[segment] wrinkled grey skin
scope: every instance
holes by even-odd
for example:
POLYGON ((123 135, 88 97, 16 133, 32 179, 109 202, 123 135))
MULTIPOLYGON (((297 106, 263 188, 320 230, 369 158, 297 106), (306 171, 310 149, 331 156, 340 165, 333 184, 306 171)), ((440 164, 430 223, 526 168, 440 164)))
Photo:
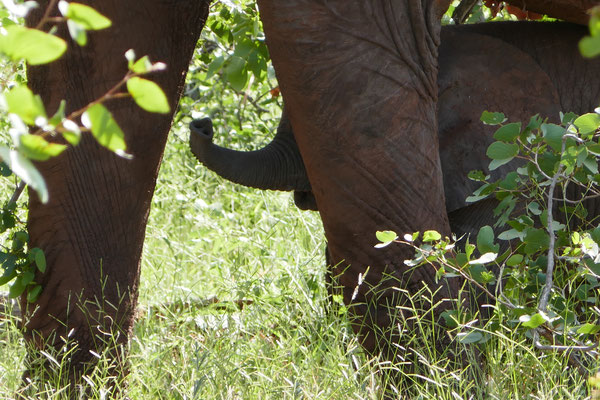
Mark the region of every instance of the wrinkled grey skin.
MULTIPOLYGON (((468 171, 476 170, 488 171, 489 160, 485 154, 487 148, 494 140, 492 136, 495 128, 483 125, 479 118, 483 110, 504 112, 511 121, 526 121, 537 113, 556 122, 561 110, 583 113, 593 109, 600 100, 600 60, 585 60, 577 52, 577 42, 587 31, 580 26, 564 23, 509 22, 443 27, 439 57, 440 69, 438 76, 439 94, 438 113, 440 152, 447 210, 453 232, 459 234, 476 232, 481 226, 493 223, 492 210, 498 204, 492 199, 468 205, 465 200, 480 184, 467 178, 468 171)), ((284 111, 275 139, 264 149, 253 152, 243 152, 224 149, 212 143, 212 123, 208 129, 207 119, 193 121, 190 125, 190 147, 198 160, 223 177, 246 186, 274 190, 295 190, 296 204, 303 209, 318 209, 307 178, 288 118, 284 111)), ((517 160, 493 171, 491 178, 495 179, 515 169, 517 160)))

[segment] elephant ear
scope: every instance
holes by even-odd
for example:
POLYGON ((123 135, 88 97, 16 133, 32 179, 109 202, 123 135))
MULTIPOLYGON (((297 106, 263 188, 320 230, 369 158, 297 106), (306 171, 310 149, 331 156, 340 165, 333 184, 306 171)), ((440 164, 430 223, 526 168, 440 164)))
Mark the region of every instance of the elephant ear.
MULTIPOLYGON (((560 109, 559 96, 550 77, 530 55, 500 39, 470 31, 468 26, 443 28, 439 59, 440 65, 438 80, 439 91, 438 112, 440 155, 442 165, 447 212, 451 212, 467 206, 466 199, 480 184, 470 180, 466 176, 472 170, 483 170, 487 175, 490 160, 486 157, 486 150, 493 141, 495 127, 483 125, 479 118, 484 110, 502 112, 512 121, 529 121, 530 117, 538 113, 549 118, 558 118, 560 109)), ((514 168, 518 161, 513 161, 491 172, 492 180, 502 176, 514 168)))

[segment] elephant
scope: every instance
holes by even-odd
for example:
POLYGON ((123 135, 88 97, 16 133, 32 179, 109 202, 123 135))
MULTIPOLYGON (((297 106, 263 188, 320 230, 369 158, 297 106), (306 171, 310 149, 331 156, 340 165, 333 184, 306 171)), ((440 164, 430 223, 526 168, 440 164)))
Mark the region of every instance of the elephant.
MULTIPOLYGON (((402 305, 396 285, 413 292, 425 285, 438 290, 438 298, 455 298, 460 281, 437 284, 434 268, 422 268, 407 275, 403 262, 410 255, 407 249, 392 246, 382 250, 373 249, 372 232, 384 227, 401 232, 434 229, 446 235, 450 234, 438 147, 437 84, 441 18, 452 0, 374 0, 369 2, 342 0, 258 0, 266 39, 294 134, 324 226, 333 263, 346 267, 340 278, 345 300, 358 320, 354 327, 367 351, 374 353, 389 351, 375 332, 393 326, 388 308, 402 305), (398 279, 392 284, 381 284, 377 295, 367 287, 378 285, 386 274, 398 279)), ((134 106, 132 99, 120 98, 107 105, 124 132, 131 160, 117 157, 86 137, 80 145, 37 167, 49 186, 49 202, 44 205, 30 189, 28 223, 31 246, 45 250, 47 270, 34 278, 44 290, 34 303, 27 303, 26 292, 21 299, 24 337, 32 349, 68 354, 69 375, 74 382, 95 362, 94 354, 127 342, 132 327, 138 292, 140 260, 148 215, 162 153, 173 115, 148 114, 134 106), (61 352, 66 337, 75 346, 73 352, 61 352), (110 343, 104 340, 106 331, 113 333, 110 343)), ((133 47, 137 53, 168 64, 168 70, 152 76, 165 92, 172 111, 176 109, 188 65, 209 10, 210 0, 83 0, 113 21, 112 28, 91 35, 85 48, 70 46, 64 58, 47 66, 30 66, 27 71, 30 88, 40 95, 50 115, 58 108, 61 99, 65 99, 67 114, 91 102, 121 79, 128 69, 123 53, 133 47)), ((527 9, 584 25, 589 18, 585 11, 598 2, 594 0, 527 0, 527 9)), ((27 26, 37 26, 47 6, 52 5, 49 16, 60 16, 55 1, 45 0, 26 19, 27 26)), ((116 363, 114 373, 127 373, 126 361, 116 363)), ((60 26, 56 34, 68 39, 67 28, 60 26)), ((525 5, 522 0, 509 0, 510 4, 525 5)))
MULTIPOLYGON (((493 141, 493 128, 482 124, 479 117, 483 109, 503 111, 511 120, 525 121, 537 113, 557 123, 561 110, 583 113, 592 109, 600 103, 600 80, 594 73, 600 69, 600 60, 586 60, 577 53, 577 43, 586 32, 581 26, 567 23, 497 22, 483 24, 442 27, 438 79, 439 100, 437 105, 439 146, 446 206, 452 232, 459 236, 476 233, 481 226, 493 224, 492 210, 498 204, 493 200, 480 201, 476 204, 466 203, 465 199, 477 189, 477 183, 467 178, 468 171, 481 170, 489 174, 486 149, 493 141), (552 45, 552 51, 542 51, 545 42, 552 45), (585 76, 585 84, 577 82, 577 76, 585 76)), ((286 110, 284 110, 275 138, 263 149, 251 152, 234 151, 222 148, 212 143, 214 135, 212 122, 208 117, 190 122, 190 149, 197 159, 208 168, 224 178, 246 186, 270 190, 294 191, 294 200, 300 209, 318 210, 286 110)), ((493 180, 503 176, 518 166, 516 159, 491 173, 493 180)))

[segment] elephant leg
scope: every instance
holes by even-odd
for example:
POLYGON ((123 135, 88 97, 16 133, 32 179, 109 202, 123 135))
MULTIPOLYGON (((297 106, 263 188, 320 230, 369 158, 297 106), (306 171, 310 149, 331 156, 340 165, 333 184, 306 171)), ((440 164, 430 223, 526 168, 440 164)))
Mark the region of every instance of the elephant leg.
MULTIPOLYGON (((57 354, 68 354, 69 377, 73 382, 89 366, 94 364, 95 356, 116 345, 126 344, 133 324, 138 292, 140 260, 151 199, 172 116, 147 113, 135 105, 132 100, 125 98, 106 103, 124 132, 131 160, 120 158, 101 147, 92 139, 85 137, 79 146, 68 150, 61 157, 37 164, 48 185, 50 196, 49 204, 41 204, 34 192, 30 191, 28 226, 32 247, 42 247, 47 257, 47 272, 35 277, 43 285, 43 291, 37 302, 29 304, 22 296, 23 330, 34 357, 37 350, 53 351, 57 354), (74 347, 71 353, 60 353, 66 339, 74 347)), ((184 0, 180 1, 154 0, 134 1, 104 0, 86 2, 112 20, 112 28, 90 34, 87 46, 79 48, 69 40, 69 49, 63 58, 47 66, 28 68, 29 83, 34 92, 40 94, 50 115, 56 110, 61 99, 66 99, 67 113, 79 109, 102 95, 125 75, 128 66, 123 54, 132 47, 138 56, 148 55, 152 61, 161 61, 167 63, 167 70, 150 76, 165 90, 172 112, 176 109, 191 56, 208 13, 209 1, 184 0)), ((46 0, 37 11, 28 17, 28 25, 34 26, 47 6, 46 0)), ((59 36, 68 37, 65 26, 60 26, 59 36)), ((125 365, 116 359, 116 369, 125 365)))
MULTIPOLYGON (((401 233, 434 229, 446 235, 450 232, 445 206, 437 139, 436 103, 437 99, 437 61, 440 30, 439 18, 450 2, 417 0, 350 2, 343 0, 298 0, 282 2, 258 0, 269 48, 294 131, 324 225, 335 274, 343 287, 345 301, 356 316, 354 327, 367 350, 391 358, 399 332, 376 334, 392 330, 394 316, 407 299, 402 288, 414 293, 425 285, 438 293, 436 299, 455 297, 459 282, 436 283, 434 268, 408 269, 403 261, 413 256, 411 248, 398 246, 375 249, 375 231, 389 228, 401 233)), ((439 302, 438 312, 448 306, 448 302, 439 302)))

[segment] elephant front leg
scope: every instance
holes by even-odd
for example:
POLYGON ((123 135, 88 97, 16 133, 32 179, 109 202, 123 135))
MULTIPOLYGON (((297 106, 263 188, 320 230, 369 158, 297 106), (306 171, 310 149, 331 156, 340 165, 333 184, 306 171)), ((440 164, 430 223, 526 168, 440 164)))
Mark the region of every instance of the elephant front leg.
MULTIPOLYGON (((82 373, 97 361, 97 355, 108 354, 118 374, 123 372, 123 353, 113 350, 126 344, 133 324, 138 292, 139 269, 146 224, 159 166, 173 114, 160 115, 145 112, 128 99, 119 99, 106 103, 123 131, 132 160, 118 157, 100 146, 89 136, 84 137, 80 145, 67 151, 57 158, 38 165, 48 185, 50 197, 48 204, 41 204, 31 191, 28 224, 32 247, 40 247, 46 252, 47 272, 35 278, 44 288, 36 303, 27 303, 26 298, 21 299, 24 335, 31 348, 32 359, 43 359, 37 350, 44 350, 64 362, 71 381, 77 381, 82 373)), ((208 13, 209 1, 186 0, 182 1, 147 0, 123 2, 116 0, 86 2, 113 21, 111 28, 90 34, 87 46, 79 47, 70 42, 68 51, 62 59, 47 66, 28 68, 29 85, 34 92, 40 94, 50 115, 56 110, 61 99, 66 99, 67 114, 88 104, 102 95, 125 76, 128 69, 124 54, 132 47, 139 57, 146 55, 154 62, 161 61, 167 63, 167 70, 149 77, 163 88, 173 112, 176 108, 189 62, 208 13)), ((45 2, 37 12, 29 16, 28 24, 34 26, 49 2, 45 2)), ((67 39, 66 27, 60 26, 58 34, 67 39)))
MULTIPOLYGON (((281 2, 259 0, 268 45, 297 140, 323 221, 331 256, 344 291, 344 298, 357 315, 355 327, 370 352, 393 352, 399 332, 392 333, 396 313, 407 301, 406 290, 413 294, 425 285, 437 293, 435 299, 456 297, 458 282, 436 284, 434 268, 410 269, 403 262, 413 256, 411 249, 399 246, 374 249, 376 230, 391 229, 400 234, 434 229, 447 236, 450 232, 445 206, 437 137, 436 103, 437 99, 437 54, 440 27, 439 18, 449 2, 409 0, 395 1, 301 0, 281 2)), ((441 302, 436 311, 446 308, 448 302, 441 302)))

